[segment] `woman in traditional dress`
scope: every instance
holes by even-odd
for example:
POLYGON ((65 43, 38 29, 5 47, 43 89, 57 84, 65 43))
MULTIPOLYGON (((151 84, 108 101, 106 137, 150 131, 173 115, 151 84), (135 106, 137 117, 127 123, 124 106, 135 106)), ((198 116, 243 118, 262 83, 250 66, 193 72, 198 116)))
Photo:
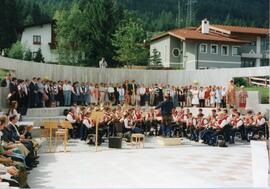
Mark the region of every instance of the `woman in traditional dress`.
POLYGON ((204 95, 205 101, 205 106, 208 107, 210 106, 210 99, 211 85, 210 87, 206 87, 205 90, 205 97, 204 95))
POLYGON ((246 103, 248 96, 248 94, 244 87, 245 86, 241 86, 239 93, 239 108, 241 109, 245 109, 246 107, 246 103))
POLYGON ((91 94, 92 99, 91 97, 91 103, 95 105, 98 105, 99 93, 99 88, 98 84, 96 84, 92 91, 92 96, 91 94))
POLYGON ((221 91, 220 87, 217 87, 216 90, 215 94, 215 98, 216 108, 220 108, 221 100, 221 91))
POLYGON ((233 80, 231 80, 228 86, 227 97, 227 104, 229 107, 233 107, 235 106, 236 92, 236 88, 233 80))
POLYGON ((210 105, 213 109, 215 106, 215 97, 216 91, 215 87, 212 87, 210 93, 210 105))
POLYGON ((186 103, 188 107, 191 106, 192 106, 192 89, 190 85, 187 89, 187 90, 186 97, 187 95, 186 101, 187 99, 186 103))

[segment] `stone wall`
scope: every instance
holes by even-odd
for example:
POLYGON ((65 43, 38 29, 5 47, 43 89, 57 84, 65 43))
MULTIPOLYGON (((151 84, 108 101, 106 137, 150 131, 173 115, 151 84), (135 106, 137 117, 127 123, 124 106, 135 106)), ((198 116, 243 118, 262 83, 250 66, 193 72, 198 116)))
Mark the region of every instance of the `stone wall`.
MULTIPOLYGON (((26 79, 26 78, 30 79, 35 76, 55 80, 89 81, 93 83, 99 83, 103 82, 110 83, 122 83, 125 79, 131 80, 135 79, 139 83, 149 84, 160 83, 167 83, 173 85, 190 85, 194 80, 199 81, 199 84, 203 86, 208 85, 220 85, 227 86, 229 80, 235 77, 265 76, 270 74, 270 66, 266 67, 245 68, 202 70, 185 71, 183 70, 140 70, 118 69, 105 69, 69 66, 38 63, 12 59, 0 56, 0 68, 2 68, 15 71, 18 78, 26 79)), ((249 101, 247 105, 249 107, 260 109, 264 109, 268 106, 259 106, 259 97, 258 93, 249 92, 249 101)), ((6 97, 8 93, 7 89, 2 88, 0 91, 1 98, 0 103, 0 107, 6 107, 6 97)))
POLYGON ((270 67, 240 68, 205 70, 195 70, 191 71, 177 70, 139 70, 117 69, 105 69, 81 67, 68 66, 29 62, 25 61, 6 58, 0 56, 0 68, 15 70, 18 78, 30 79, 34 76, 45 78, 45 77, 54 80, 88 81, 95 83, 99 83, 103 82, 110 83, 122 83, 126 79, 131 80, 135 79, 139 83, 149 84, 158 83, 167 83, 173 85, 190 85, 195 79, 202 85, 220 85, 227 86, 229 80, 235 77, 264 76, 269 75, 270 71, 270 67))

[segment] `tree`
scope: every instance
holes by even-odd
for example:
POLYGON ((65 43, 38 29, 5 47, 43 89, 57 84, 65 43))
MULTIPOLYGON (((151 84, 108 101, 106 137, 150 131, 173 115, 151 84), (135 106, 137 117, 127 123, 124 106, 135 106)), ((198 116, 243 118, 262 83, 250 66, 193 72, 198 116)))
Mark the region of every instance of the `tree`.
POLYGON ((73 64, 78 63, 84 53, 87 49, 86 50, 87 41, 85 41, 85 37, 87 33, 85 24, 86 22, 85 17, 84 17, 82 12, 79 8, 78 4, 74 3, 71 9, 68 11, 62 10, 64 11, 57 11, 55 15, 55 19, 57 20, 57 27, 56 31, 57 35, 57 49, 59 53, 60 57, 59 62, 62 63, 66 63, 73 64))
POLYGON ((98 65, 98 62, 101 57, 105 57, 110 65, 112 67, 112 57, 115 55, 111 39, 121 19, 121 11, 117 5, 115 0, 83 0, 78 4, 74 3, 70 10, 64 11, 57 11, 54 18, 57 20, 57 37, 58 49, 60 56, 60 62, 73 63, 81 62, 84 56, 88 60, 82 62, 89 65, 94 66, 98 65))
POLYGON ((116 0, 86 0, 83 4, 84 9, 83 10, 84 16, 86 20, 86 28, 87 32, 85 36, 85 43, 87 44, 86 49, 86 56, 88 60, 88 64, 92 66, 97 66, 98 62, 101 57, 105 57, 107 61, 109 66, 112 67, 116 65, 113 59, 114 55, 115 57, 115 52, 112 43, 112 38, 123 16, 123 11, 118 5, 116 0))
POLYGON ((24 60, 28 61, 32 61, 32 53, 30 49, 27 49, 24 55, 24 60))
POLYGON ((33 19, 31 15, 29 15, 25 18, 24 23, 24 25, 30 25, 34 23, 33 19))
POLYGON ((231 18, 230 13, 228 13, 224 22, 224 25, 231 25, 231 18))
POLYGON ((116 52, 115 60, 116 60, 124 64, 147 65, 147 51, 144 47, 143 41, 145 40, 146 36, 145 32, 139 20, 132 18, 128 18, 128 20, 125 20, 119 27, 114 34, 112 42, 113 42, 113 46, 117 49, 116 52))
POLYGON ((42 54, 41 49, 39 48, 34 58, 33 59, 34 62, 40 62, 44 63, 44 61, 45 63, 44 58, 42 54))
POLYGON ((25 48, 21 43, 20 41, 16 41, 18 42, 14 43, 8 52, 8 57, 16 59, 21 59, 21 61, 24 57, 25 52, 25 48))
POLYGON ((20 25, 20 19, 19 11, 16 0, 1 0, 0 7, 0 52, 2 49, 9 48, 10 48, 12 44, 16 42, 17 38, 17 30, 20 25))
POLYGON ((159 50, 158 52, 156 48, 155 47, 152 51, 152 56, 151 54, 149 62, 150 66, 161 66, 162 62, 161 63, 161 58, 160 58, 161 56, 159 50))
POLYGON ((175 17, 169 10, 168 12, 162 11, 160 15, 157 17, 159 18, 157 23, 156 24, 157 30, 160 31, 165 31, 173 28, 176 27, 175 18, 175 17))

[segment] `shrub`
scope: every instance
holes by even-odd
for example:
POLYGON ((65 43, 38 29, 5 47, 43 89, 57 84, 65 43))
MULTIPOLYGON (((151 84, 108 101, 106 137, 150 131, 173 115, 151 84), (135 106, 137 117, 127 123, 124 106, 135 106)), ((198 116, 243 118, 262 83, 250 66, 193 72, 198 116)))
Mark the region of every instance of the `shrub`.
POLYGON ((44 63, 44 61, 45 63, 44 58, 42 54, 41 49, 39 48, 34 58, 33 57, 33 61, 37 62, 41 62, 44 63))
POLYGON ((32 53, 30 49, 27 49, 24 55, 24 60, 28 61, 32 61, 32 53))
POLYGON ((8 53, 8 57, 16 59, 21 59, 21 61, 24 57, 25 51, 25 47, 20 43, 22 42, 18 41, 17 42, 13 44, 8 53))
POLYGON ((248 80, 248 78, 247 78, 239 77, 241 78, 236 78, 234 79, 235 85, 239 87, 243 85, 243 86, 248 87, 250 86, 248 80))

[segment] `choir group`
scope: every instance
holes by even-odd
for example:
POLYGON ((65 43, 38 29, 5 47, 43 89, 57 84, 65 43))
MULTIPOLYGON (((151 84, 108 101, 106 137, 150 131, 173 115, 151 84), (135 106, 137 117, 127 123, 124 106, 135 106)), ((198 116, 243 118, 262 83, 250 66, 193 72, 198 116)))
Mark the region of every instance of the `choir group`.
MULTIPOLYGON (((147 105, 154 106, 162 102, 166 93, 170 94, 172 100, 175 106, 186 107, 196 106, 197 107, 211 107, 216 108, 235 107, 236 100, 236 88, 232 80, 226 89, 224 86, 211 86, 199 87, 198 85, 182 86, 176 86, 165 84, 153 84, 149 85, 141 84, 137 84, 135 80, 129 81, 127 80, 122 83, 110 84, 103 83, 97 84, 86 82, 82 82, 60 81, 56 82, 44 79, 34 77, 31 81, 18 79, 14 77, 9 79, 8 77, 3 80, 2 85, 9 88, 10 92, 7 98, 11 101, 18 101, 18 111, 22 114, 26 114, 27 108, 64 106, 79 105, 93 105, 110 103, 116 105, 125 103, 131 105, 138 105, 142 106, 147 105)), ((246 104, 246 100, 248 96, 246 92, 242 86, 239 95, 239 108, 245 108, 246 104)))

